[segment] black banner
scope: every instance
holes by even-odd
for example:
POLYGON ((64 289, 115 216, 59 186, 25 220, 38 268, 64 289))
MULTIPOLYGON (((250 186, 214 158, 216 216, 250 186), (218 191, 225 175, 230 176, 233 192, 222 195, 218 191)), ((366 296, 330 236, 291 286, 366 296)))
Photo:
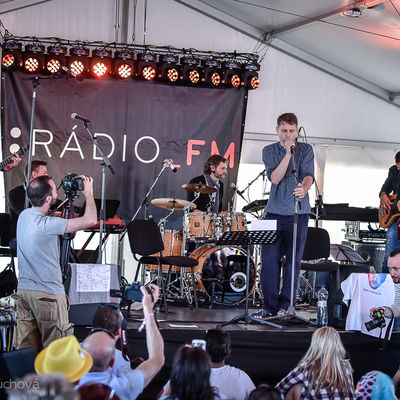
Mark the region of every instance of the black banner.
MULTIPOLYGON (((228 173, 225 179, 226 185, 225 201, 229 194, 229 183, 236 180, 242 141, 246 102, 246 89, 213 89, 166 85, 153 82, 129 80, 129 81, 110 79, 105 80, 43 79, 38 86, 34 119, 33 158, 48 161, 48 172, 58 185, 66 174, 71 172, 93 176, 95 183, 95 198, 101 198, 101 160, 81 122, 71 119, 71 114, 76 113, 89 119, 99 144, 109 158, 116 175, 106 170, 106 198, 121 200, 117 215, 126 220, 132 217, 161 168, 164 159, 171 159, 178 170, 174 174, 169 168, 164 171, 149 198, 172 197, 186 199, 186 193, 180 186, 195 176, 202 174, 202 165, 210 154, 218 153, 228 158, 228 173)), ((29 132, 32 104, 33 85, 31 80, 25 80, 29 75, 17 71, 2 74, 2 147, 4 157, 16 149, 12 145, 24 146, 29 143, 29 132)), ((5 175, 5 193, 22 182, 27 156, 20 167, 5 175)), ((166 210, 158 209, 150 204, 149 210, 156 220, 167 214, 166 210)), ((180 224, 182 214, 176 211, 171 218, 169 226, 174 227, 180 224)), ((57 195, 61 200, 66 196, 60 188, 57 195)), ((142 210, 138 217, 143 218, 144 214, 142 210)))

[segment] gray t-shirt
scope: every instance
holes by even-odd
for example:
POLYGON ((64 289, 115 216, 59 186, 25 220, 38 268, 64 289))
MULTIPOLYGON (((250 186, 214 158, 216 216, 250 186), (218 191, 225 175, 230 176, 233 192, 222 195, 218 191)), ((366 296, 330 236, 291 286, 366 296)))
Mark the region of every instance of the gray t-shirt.
POLYGON ((18 282, 18 289, 41 291, 51 294, 64 294, 65 292, 62 282, 60 263, 60 253, 59 240, 58 236, 64 234, 68 221, 67 219, 56 217, 50 217, 35 208, 28 208, 23 211, 18 218, 17 229, 17 242, 18 246, 17 250, 19 275, 18 282))

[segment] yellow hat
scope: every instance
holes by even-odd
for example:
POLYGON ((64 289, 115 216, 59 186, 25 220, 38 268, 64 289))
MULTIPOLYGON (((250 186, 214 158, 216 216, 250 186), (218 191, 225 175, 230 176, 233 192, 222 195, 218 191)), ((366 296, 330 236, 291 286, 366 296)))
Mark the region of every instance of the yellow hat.
POLYGON ((93 364, 93 360, 91 356, 88 352, 81 348, 76 336, 67 336, 54 341, 46 348, 41 351, 36 357, 34 365, 37 374, 60 372, 71 382, 75 382, 77 381, 90 370, 93 364))

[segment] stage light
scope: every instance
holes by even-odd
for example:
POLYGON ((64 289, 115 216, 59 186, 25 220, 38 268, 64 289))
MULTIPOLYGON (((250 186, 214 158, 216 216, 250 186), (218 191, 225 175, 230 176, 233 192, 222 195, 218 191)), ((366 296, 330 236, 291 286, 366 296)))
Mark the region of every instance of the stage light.
POLYGON ((114 52, 114 77, 121 79, 127 79, 133 77, 135 69, 134 66, 134 53, 127 50, 122 50, 114 52))
POLYGON ((22 55, 21 50, 22 46, 21 43, 13 41, 8 41, 3 44, 2 65, 2 69, 5 71, 14 71, 17 67, 21 65, 21 57, 22 55))
POLYGON ((91 75, 97 78, 103 78, 110 74, 112 70, 112 62, 111 60, 112 54, 111 50, 103 48, 101 49, 96 49, 92 51, 92 58, 90 62, 90 69, 91 75))
POLYGON ((175 56, 171 54, 167 54, 160 57, 158 71, 159 71, 158 78, 165 81, 172 83, 176 83, 180 80, 182 72, 182 68, 179 64, 179 60, 178 56, 175 56))
POLYGON ((149 53, 140 53, 142 54, 138 54, 138 76, 142 79, 150 81, 151 80, 155 78, 157 70, 157 57, 155 54, 149 53))
POLYGON ((44 54, 45 48, 44 46, 38 43, 33 43, 25 46, 25 51, 23 55, 23 66, 26 71, 32 73, 42 72, 44 68, 44 62, 45 58, 44 54))
POLYGON ((56 45, 47 47, 47 54, 46 58, 45 67, 47 72, 52 75, 57 74, 66 63, 67 48, 59 45, 56 45))
POLYGON ((81 46, 83 47, 72 47, 70 50, 70 55, 68 65, 68 67, 72 74, 77 77, 85 77, 85 76, 89 69, 89 57, 90 51, 88 48, 81 46))
POLYGON ((199 59, 195 57, 191 56, 185 56, 181 58, 181 63, 183 66, 183 70, 182 74, 184 82, 188 83, 192 85, 196 85, 200 83, 204 78, 202 75, 202 70, 199 66, 199 59))
POLYGON ((225 69, 226 69, 224 74, 223 79, 224 82, 227 87, 231 87, 238 88, 241 84, 241 75, 242 77, 241 68, 241 64, 235 60, 231 60, 233 61, 226 61, 223 65, 225 69))
POLYGON ((257 62, 253 61, 250 61, 243 64, 243 69, 244 73, 242 85, 249 89, 256 89, 258 88, 260 84, 259 80, 258 71, 260 70, 260 66, 257 62))
POLYGON ((212 58, 201 61, 204 68, 204 82, 207 86, 214 87, 218 87, 222 82, 222 78, 220 69, 221 67, 221 62, 212 58))

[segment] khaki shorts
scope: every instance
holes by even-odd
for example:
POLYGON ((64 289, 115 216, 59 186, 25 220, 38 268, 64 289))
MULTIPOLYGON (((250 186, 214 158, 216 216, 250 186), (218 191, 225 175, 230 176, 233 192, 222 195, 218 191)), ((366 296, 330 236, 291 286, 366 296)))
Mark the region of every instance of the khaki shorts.
POLYGON ((16 348, 20 349, 29 347, 33 347, 36 352, 47 346, 56 339, 67 336, 73 335, 73 324, 70 323, 68 314, 69 306, 68 298, 65 294, 61 295, 54 295, 38 291, 22 290, 18 290, 14 297, 16 301, 18 318, 17 327, 16 348))

